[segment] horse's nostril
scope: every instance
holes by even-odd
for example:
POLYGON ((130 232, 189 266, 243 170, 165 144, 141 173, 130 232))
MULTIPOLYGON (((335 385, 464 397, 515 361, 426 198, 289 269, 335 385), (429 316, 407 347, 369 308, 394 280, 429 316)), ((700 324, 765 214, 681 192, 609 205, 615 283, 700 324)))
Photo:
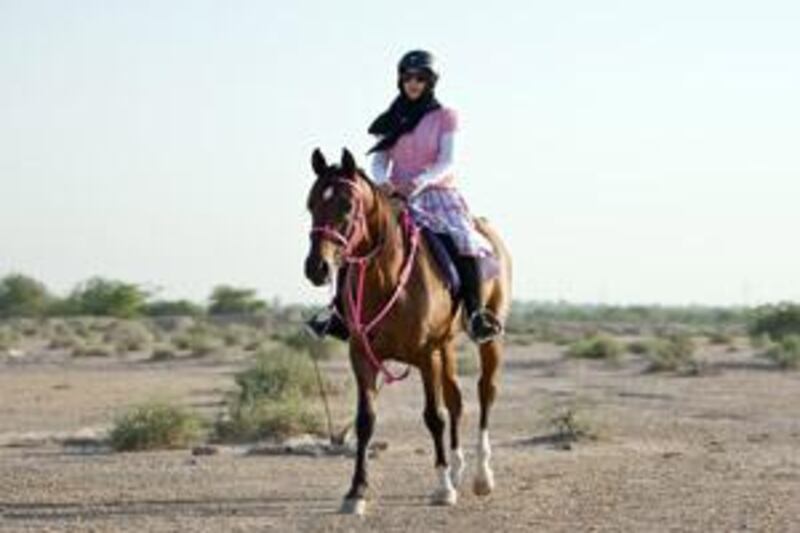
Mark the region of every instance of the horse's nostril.
POLYGON ((310 257, 306 259, 305 268, 306 276, 313 284, 320 285, 328 281, 330 273, 330 268, 327 262, 320 259, 310 257))

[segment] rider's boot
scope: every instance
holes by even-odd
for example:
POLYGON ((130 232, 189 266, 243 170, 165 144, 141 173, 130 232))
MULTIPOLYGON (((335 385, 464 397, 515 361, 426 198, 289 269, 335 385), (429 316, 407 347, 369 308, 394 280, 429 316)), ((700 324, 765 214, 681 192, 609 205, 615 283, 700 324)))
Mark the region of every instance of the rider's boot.
POLYGON ((460 255, 457 262, 461 283, 461 293, 466 313, 465 317, 467 332, 471 339, 478 344, 483 344, 492 340, 501 335, 503 331, 503 326, 496 316, 488 309, 482 305, 481 296, 481 279, 477 257, 460 255))

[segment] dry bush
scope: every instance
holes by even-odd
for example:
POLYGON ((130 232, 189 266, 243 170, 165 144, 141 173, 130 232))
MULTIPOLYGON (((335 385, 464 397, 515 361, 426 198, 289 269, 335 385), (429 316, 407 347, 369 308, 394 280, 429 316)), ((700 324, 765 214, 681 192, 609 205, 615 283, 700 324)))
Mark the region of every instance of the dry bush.
POLYGON ((700 365, 694 354, 696 348, 690 336, 682 335, 672 335, 667 337, 650 339, 647 343, 647 349, 644 355, 648 362, 647 372, 674 372, 699 373, 700 365))
POLYGON ((720 329, 718 330, 710 331, 706 333, 706 335, 710 344, 721 345, 729 346, 733 344, 735 340, 734 336, 729 332, 720 329))
POLYGON ((80 345, 81 344, 74 346, 72 353, 72 357, 111 357, 116 352, 111 346, 102 344, 90 344, 80 345))
POLYGON ((559 448, 569 450, 573 444, 582 441, 599 439, 599 430, 581 401, 573 399, 566 402, 562 402, 545 405, 542 412, 549 434, 540 440, 548 442, 559 448))
POLYGON ((114 345, 119 353, 123 354, 127 352, 140 351, 147 349, 154 340, 153 336, 149 329, 141 322, 132 320, 122 320, 114 322, 104 329, 103 341, 110 344, 114 345))
POLYGON ((0 326, 0 351, 6 351, 15 347, 20 341, 21 337, 17 331, 12 327, 6 324, 0 326))
POLYGON ((186 331, 173 338, 173 344, 177 349, 189 351, 192 356, 197 357, 202 357, 223 349, 223 343, 218 331, 214 326, 207 323, 197 323, 186 331))
POLYGON ((570 357, 588 359, 598 359, 615 361, 619 359, 623 352, 623 348, 619 341, 609 335, 603 334, 596 334, 577 341, 570 346, 566 353, 570 357))
POLYGON ((184 448, 197 442, 201 434, 203 424, 201 419, 196 415, 181 407, 164 402, 154 401, 137 406, 119 417, 115 421, 110 437, 111 446, 116 451, 138 451, 158 449, 167 449, 184 448))
POLYGON ((167 345, 158 345, 153 348, 150 358, 150 361, 157 362, 173 360, 177 358, 177 352, 171 347, 167 345))

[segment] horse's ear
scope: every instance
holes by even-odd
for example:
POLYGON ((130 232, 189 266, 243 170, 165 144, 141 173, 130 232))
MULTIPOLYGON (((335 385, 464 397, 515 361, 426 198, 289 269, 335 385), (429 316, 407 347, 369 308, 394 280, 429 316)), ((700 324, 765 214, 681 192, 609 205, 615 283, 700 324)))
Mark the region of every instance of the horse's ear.
POLYGON ((327 170, 328 166, 324 156, 318 147, 313 151, 311 161, 312 167, 316 175, 320 178, 327 170))
POLYGON ((342 153, 341 164, 342 169, 346 177, 351 177, 355 174, 356 170, 356 165, 354 157, 348 149, 344 148, 342 153))

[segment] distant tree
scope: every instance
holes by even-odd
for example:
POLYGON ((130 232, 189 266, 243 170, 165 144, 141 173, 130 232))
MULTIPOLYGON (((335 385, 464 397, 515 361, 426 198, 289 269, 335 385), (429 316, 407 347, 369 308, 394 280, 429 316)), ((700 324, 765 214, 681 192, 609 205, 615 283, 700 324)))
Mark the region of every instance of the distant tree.
POLYGON ((186 300, 158 300, 147 304, 143 312, 150 316, 198 316, 204 313, 203 307, 193 302, 186 300))
POLYGON ((767 305, 761 306, 753 311, 749 330, 751 335, 755 337, 762 335, 767 335, 774 340, 781 340, 787 336, 796 335, 800 335, 800 304, 786 302, 775 305, 767 305))
POLYGON ((210 297, 210 304, 208 310, 209 314, 214 315, 237 314, 251 314, 263 310, 267 307, 264 301, 256 298, 256 291, 252 289, 238 288, 226 285, 219 285, 214 288, 210 297))
POLYGON ((137 285, 115 280, 109 280, 98 277, 94 277, 75 288, 69 298, 68 307, 76 310, 82 314, 127 318, 140 315, 146 306, 147 293, 137 285))
POLYGON ((44 284, 30 277, 17 273, 6 276, 0 280, 0 317, 24 316, 28 317, 44 315, 51 298, 44 284))

